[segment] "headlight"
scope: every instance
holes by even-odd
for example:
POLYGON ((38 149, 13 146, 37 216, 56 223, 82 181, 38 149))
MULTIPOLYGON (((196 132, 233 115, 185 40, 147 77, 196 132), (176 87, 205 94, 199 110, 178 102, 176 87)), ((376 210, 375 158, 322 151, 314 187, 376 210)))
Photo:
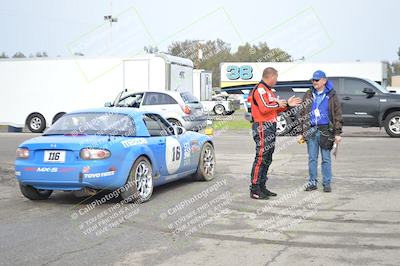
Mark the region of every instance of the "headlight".
POLYGON ((89 148, 85 148, 80 151, 80 157, 84 160, 92 160, 105 159, 111 156, 111 152, 105 149, 97 149, 89 148))
POLYGON ((25 148, 17 148, 16 153, 17 158, 20 159, 24 159, 29 158, 29 149, 25 148))

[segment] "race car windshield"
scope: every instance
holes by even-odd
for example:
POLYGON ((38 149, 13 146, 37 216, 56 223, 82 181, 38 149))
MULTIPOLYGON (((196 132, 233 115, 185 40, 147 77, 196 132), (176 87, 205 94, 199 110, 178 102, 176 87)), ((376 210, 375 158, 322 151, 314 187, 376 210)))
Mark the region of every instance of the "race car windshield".
POLYGON ((135 126, 132 120, 128 115, 111 113, 76 113, 72 114, 67 114, 63 116, 46 131, 43 135, 100 135, 123 136, 135 136, 135 126))

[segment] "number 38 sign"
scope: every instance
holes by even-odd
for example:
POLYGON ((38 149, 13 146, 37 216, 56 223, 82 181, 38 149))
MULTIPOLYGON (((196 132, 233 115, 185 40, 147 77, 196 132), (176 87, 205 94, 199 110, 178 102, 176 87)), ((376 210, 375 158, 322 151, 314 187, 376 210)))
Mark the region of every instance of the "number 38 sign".
POLYGON ((236 80, 240 78, 240 79, 245 80, 249 80, 253 78, 253 69, 252 67, 248 65, 244 65, 239 67, 234 65, 229 65, 226 70, 227 72, 227 74, 226 75, 229 80, 236 80))

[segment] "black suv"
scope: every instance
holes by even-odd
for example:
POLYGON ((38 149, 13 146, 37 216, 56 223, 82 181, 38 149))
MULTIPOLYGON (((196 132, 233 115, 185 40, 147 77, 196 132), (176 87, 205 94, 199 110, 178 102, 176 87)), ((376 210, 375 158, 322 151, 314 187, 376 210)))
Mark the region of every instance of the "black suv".
MULTIPOLYGON (((370 80, 352 77, 327 77, 333 82, 342 106, 343 117, 345 126, 380 127, 384 127, 388 135, 392 137, 400 137, 400 95, 389 92, 377 83, 370 80)), ((294 95, 302 98, 304 94, 312 85, 310 81, 305 80, 303 81, 292 81, 278 82, 275 87, 276 93, 281 99, 286 99, 294 95)), ((281 136, 289 133, 294 129, 297 115, 289 115, 285 113, 278 118, 277 133, 281 136)), ((256 84, 246 86, 227 88, 223 90, 229 93, 241 93, 252 90, 256 84)), ((245 117, 250 121, 250 106, 247 104, 248 112, 245 117)))

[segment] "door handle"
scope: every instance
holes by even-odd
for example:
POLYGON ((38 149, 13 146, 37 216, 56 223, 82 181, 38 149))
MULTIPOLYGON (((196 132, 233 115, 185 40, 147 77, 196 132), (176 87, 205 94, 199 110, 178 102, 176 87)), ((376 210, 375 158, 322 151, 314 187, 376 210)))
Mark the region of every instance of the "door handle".
POLYGON ((160 145, 164 145, 165 144, 165 140, 159 140, 158 143, 160 145))
POLYGON ((344 100, 351 100, 352 98, 348 96, 341 98, 344 100))

